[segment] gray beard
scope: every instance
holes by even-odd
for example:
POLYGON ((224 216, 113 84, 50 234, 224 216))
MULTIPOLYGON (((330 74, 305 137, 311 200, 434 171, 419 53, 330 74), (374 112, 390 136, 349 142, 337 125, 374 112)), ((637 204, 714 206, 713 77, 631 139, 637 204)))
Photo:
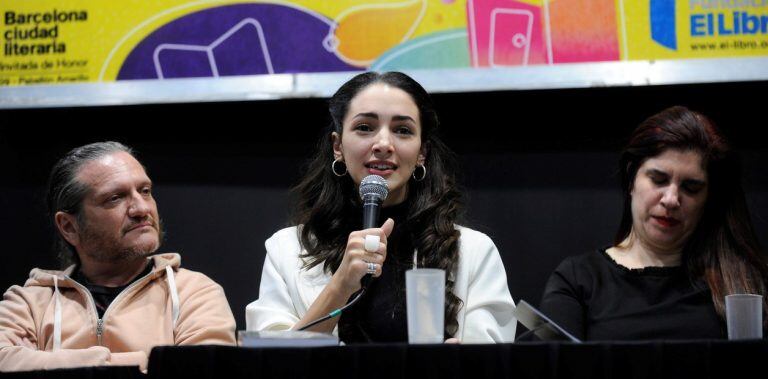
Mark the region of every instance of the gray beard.
POLYGON ((164 238, 160 220, 157 221, 158 237, 158 245, 148 249, 144 249, 137 247, 126 249, 120 248, 115 240, 109 240, 94 232, 92 228, 86 222, 82 223, 82 227, 81 240, 91 241, 89 245, 95 247, 85 254, 92 260, 96 262, 107 263, 116 263, 146 258, 158 250, 164 238))
POLYGON ((93 261, 105 263, 116 263, 146 258, 156 251, 158 249, 153 249, 150 251, 143 251, 139 249, 131 249, 114 252, 107 252, 112 250, 107 249, 105 250, 100 249, 93 252, 87 253, 88 255, 93 261))

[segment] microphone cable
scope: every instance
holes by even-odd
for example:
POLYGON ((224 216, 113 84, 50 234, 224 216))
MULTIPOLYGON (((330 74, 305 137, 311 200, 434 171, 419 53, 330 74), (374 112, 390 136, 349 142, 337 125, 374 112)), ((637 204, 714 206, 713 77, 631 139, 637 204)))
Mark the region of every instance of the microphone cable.
POLYGON ((366 292, 367 286, 363 286, 354 298, 342 307, 335 310, 320 318, 315 320, 300 328, 296 331, 303 331, 315 325, 330 319, 338 316, 346 309, 352 306, 362 298, 363 294, 366 292))

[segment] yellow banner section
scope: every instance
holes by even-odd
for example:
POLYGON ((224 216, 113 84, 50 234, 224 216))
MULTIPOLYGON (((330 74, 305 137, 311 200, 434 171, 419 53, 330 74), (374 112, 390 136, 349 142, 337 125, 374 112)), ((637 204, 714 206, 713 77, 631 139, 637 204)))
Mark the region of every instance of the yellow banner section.
POLYGON ((173 0, 4 0, 0 5, 2 48, 0 59, 0 85, 16 85, 173 78, 368 70, 395 70, 444 68, 501 67, 630 60, 675 59, 768 55, 768 0, 295 0, 291 1, 173 0))
POLYGON ((768 0, 736 0, 634 1, 624 0, 624 12, 627 16, 625 25, 628 43, 626 58, 637 60, 749 56, 761 56, 768 55, 768 0))

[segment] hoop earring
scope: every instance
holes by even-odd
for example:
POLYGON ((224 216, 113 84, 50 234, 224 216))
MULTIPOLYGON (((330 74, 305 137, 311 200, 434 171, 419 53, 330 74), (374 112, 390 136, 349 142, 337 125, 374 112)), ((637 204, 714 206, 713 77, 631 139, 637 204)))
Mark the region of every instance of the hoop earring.
POLYGON ((336 164, 340 162, 345 163, 339 159, 334 159, 336 160, 333 160, 331 165, 331 169, 334 175, 338 177, 342 177, 346 175, 347 173, 347 168, 345 164, 344 165, 344 170, 342 173, 338 173, 336 166, 336 164))
POLYGON ((420 164, 415 167, 415 168, 412 174, 413 179, 418 182, 423 181, 425 178, 427 174, 427 170, 425 166, 426 165, 420 164), (420 167, 423 173, 418 177, 416 176, 416 172, 420 167))

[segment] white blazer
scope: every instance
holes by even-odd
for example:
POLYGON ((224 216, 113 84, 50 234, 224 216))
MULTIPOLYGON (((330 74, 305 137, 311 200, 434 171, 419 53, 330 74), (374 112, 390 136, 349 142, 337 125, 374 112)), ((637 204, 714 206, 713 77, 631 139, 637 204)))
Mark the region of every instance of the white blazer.
MULTIPOLYGON (((464 343, 513 342, 515 334, 517 321, 512 314, 514 304, 508 288, 505 270, 497 248, 487 235, 465 227, 457 226, 461 234, 459 241, 460 255, 455 279, 454 294, 464 302, 458 314, 458 329, 455 337, 464 343)), ((246 307, 246 330, 289 330, 304 316, 311 305, 330 280, 331 275, 323 270, 323 263, 308 270, 302 269, 303 261, 299 256, 302 252, 298 236, 298 228, 294 226, 280 230, 265 242, 267 253, 264 263, 258 299, 246 307)))

